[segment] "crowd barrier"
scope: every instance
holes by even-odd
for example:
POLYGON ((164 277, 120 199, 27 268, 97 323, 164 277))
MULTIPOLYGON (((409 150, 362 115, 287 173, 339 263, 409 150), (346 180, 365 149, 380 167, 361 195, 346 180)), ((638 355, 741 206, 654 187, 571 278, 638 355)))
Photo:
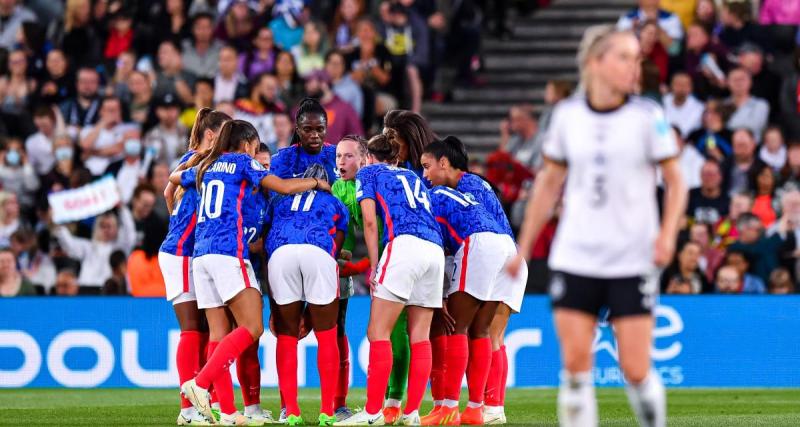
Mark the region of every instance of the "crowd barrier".
MULTIPOLYGON (((123 297, 98 297, 50 298, 0 298, 0 387, 173 387, 177 385, 175 355, 179 332, 170 304, 160 299, 139 299, 123 297)), ((800 387, 800 295, 790 296, 720 296, 662 297, 656 311, 656 324, 652 353, 656 368, 668 387, 800 387)), ((509 359, 509 387, 557 386, 560 366, 558 348, 547 296, 527 296, 521 313, 512 317, 505 340, 509 359)), ((369 312, 369 298, 355 297, 350 300, 346 327, 351 348, 352 386, 365 386, 369 344, 365 335, 369 312)), ((598 386, 619 386, 624 382, 617 364, 617 352, 610 325, 600 324, 594 342, 596 359, 595 380, 598 386)), ((299 344, 299 385, 319 386, 316 364, 316 342, 312 333, 299 344)), ((276 341, 268 331, 261 339, 262 381, 263 386, 278 386, 274 359, 276 341)))

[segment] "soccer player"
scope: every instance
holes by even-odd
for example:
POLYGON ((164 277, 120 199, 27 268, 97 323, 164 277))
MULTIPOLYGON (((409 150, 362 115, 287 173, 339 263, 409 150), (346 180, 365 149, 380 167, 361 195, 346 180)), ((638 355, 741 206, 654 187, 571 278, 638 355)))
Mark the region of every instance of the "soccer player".
MULTIPOLYGON (((504 234, 513 241, 513 231, 499 199, 488 183, 477 175, 466 172, 469 163, 466 149, 462 142, 455 137, 449 136, 443 140, 434 142, 423 150, 422 162, 426 175, 432 182, 447 186, 468 195, 481 204, 495 221, 502 226, 504 234)), ((505 424, 505 416, 503 406, 507 375, 507 361, 503 339, 511 312, 518 313, 521 309, 527 277, 527 265, 522 265, 521 270, 515 278, 507 275, 503 278, 506 294, 501 298, 490 327, 490 335, 492 343, 492 351, 489 377, 487 383, 483 422, 489 424, 505 424)), ((441 407, 441 403, 435 401, 434 413, 441 407)), ((432 335, 432 342, 443 339, 432 335)), ((434 379, 432 374, 432 392, 434 379)), ((470 363, 475 361, 470 357, 470 363)))
MULTIPOLYGON (((286 407, 286 424, 291 425, 303 425, 297 398, 297 351, 300 321, 306 304, 318 345, 317 361, 321 388, 321 406, 318 425, 332 425, 334 421, 334 396, 338 379, 339 357, 337 338, 337 324, 339 315, 339 276, 336 258, 344 240, 348 222, 348 213, 342 202, 332 195, 324 192, 310 191, 290 197, 278 197, 271 203, 266 220, 272 223, 266 239, 266 251, 269 257, 268 271, 271 294, 275 301, 277 312, 273 318, 277 335, 277 347, 276 356, 280 391, 286 407)), ((325 169, 319 164, 310 166, 304 177, 327 181, 325 169)))
POLYGON ((335 146, 325 143, 327 128, 327 113, 320 103, 312 98, 305 98, 298 107, 295 117, 295 129, 291 145, 278 151, 272 159, 271 171, 277 176, 285 179, 302 176, 309 166, 316 163, 324 166, 328 177, 328 181, 331 185, 338 177, 336 170, 336 150, 335 146))
POLYGON ((509 277, 503 267, 517 252, 507 219, 495 195, 479 177, 464 172, 468 166, 468 158, 463 144, 456 137, 448 137, 426 146, 421 158, 426 177, 436 186, 431 190, 433 211, 442 227, 446 250, 454 256, 453 276, 446 292, 448 312, 455 319, 455 331, 447 337, 446 367, 444 377, 445 398, 438 410, 422 419, 423 425, 484 424, 483 410, 484 397, 492 356, 492 341, 488 330, 500 303, 512 304, 518 312, 524 291, 525 281, 509 277), (459 415, 458 406, 462 378, 467 372, 469 403, 464 412, 459 415), (472 192, 458 192, 457 187, 465 187, 472 192), (488 205, 480 203, 485 198, 488 205))
MULTIPOLYGON (((188 188, 173 196, 175 187, 169 186, 165 190, 165 195, 170 202, 174 200, 178 203, 171 211, 168 233, 159 251, 159 265, 165 282, 167 299, 172 302, 181 332, 176 355, 176 364, 181 384, 190 379, 199 370, 208 338, 208 334, 202 313, 198 310, 191 270, 191 263, 194 247, 194 236, 199 196, 195 188, 188 188)), ((203 158, 218 130, 231 117, 204 107, 197 113, 187 152, 180 160, 180 165, 188 162, 196 164, 203 158)), ((205 421, 204 417, 196 411, 189 400, 181 395, 181 411, 177 419, 177 425, 199 424, 205 421)))
MULTIPOLYGON (((555 324, 560 343, 563 369, 558 399, 558 416, 562 426, 598 425, 597 409, 592 372, 592 347, 599 309, 606 305, 615 335, 629 401, 642 426, 664 426, 666 422, 666 395, 659 373, 651 371, 650 353, 654 323, 652 311, 656 303, 658 288, 658 268, 663 267, 672 259, 680 219, 685 207, 687 197, 678 162, 678 147, 660 106, 652 101, 632 95, 639 77, 640 45, 631 31, 619 31, 610 25, 587 29, 578 53, 583 92, 556 105, 543 147, 544 167, 537 177, 519 239, 520 248, 530 248, 555 206, 565 184, 563 209, 549 261, 553 274, 550 285, 555 324), (661 168, 666 189, 660 227, 656 197, 656 166, 661 168)), ((524 250, 507 267, 513 276, 529 252, 524 250)))
POLYGON ((429 331, 433 310, 441 307, 444 260, 441 235, 430 209, 429 194, 421 179, 411 171, 396 167, 400 144, 385 133, 372 138, 368 145, 369 164, 357 173, 357 198, 362 210, 365 237, 372 271, 372 298, 369 324, 367 333, 370 343, 366 409, 334 425, 384 425, 384 416, 381 410, 392 365, 392 347, 389 339, 393 328, 401 312, 406 308, 408 315, 408 331, 411 347, 407 402, 403 415, 399 422, 406 425, 418 425, 420 421, 418 411, 431 370, 431 351, 429 331), (378 261, 378 233, 376 220, 379 215, 384 224, 384 252, 378 261))
POLYGON ((232 362, 263 334, 262 300, 248 256, 247 238, 243 229, 243 210, 250 208, 242 203, 246 193, 255 185, 284 194, 297 193, 313 189, 329 189, 327 183, 314 179, 301 179, 283 180, 271 175, 253 157, 259 142, 257 132, 251 124, 237 119, 224 124, 210 152, 199 165, 187 170, 177 171, 170 176, 170 182, 185 187, 197 186, 200 190, 195 237, 195 248, 192 266, 198 308, 205 309, 210 331, 210 342, 220 342, 196 377, 182 384, 182 391, 196 409, 209 419, 213 419, 209 398, 208 389, 213 382, 220 405, 220 425, 235 425, 246 421, 234 408, 232 383, 222 384, 216 380, 222 378, 232 362), (229 322, 225 307, 230 308, 238 327, 228 334, 229 322))

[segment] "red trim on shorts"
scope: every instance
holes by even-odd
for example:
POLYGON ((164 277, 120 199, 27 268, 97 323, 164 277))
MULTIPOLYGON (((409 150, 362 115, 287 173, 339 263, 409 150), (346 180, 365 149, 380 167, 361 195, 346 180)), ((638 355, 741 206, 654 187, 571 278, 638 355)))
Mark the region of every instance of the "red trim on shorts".
POLYGON ((379 194, 375 194, 384 212, 385 216, 385 221, 388 231, 388 241, 394 240, 394 231, 393 222, 387 205, 383 197, 379 194))
POLYGON ((387 246, 386 249, 386 261, 382 267, 382 268, 381 274, 379 279, 378 281, 381 285, 385 277, 388 265, 390 261, 392 250, 392 245, 393 241, 390 241, 387 246))
POLYGON ((463 240, 452 226, 445 218, 437 216, 436 218, 435 218, 438 223, 445 225, 448 231, 451 236, 458 244, 462 244, 463 240))
POLYGON ((191 236, 194 232, 197 220, 197 212, 195 211, 192 215, 191 219, 189 224, 180 238, 177 244, 176 253, 177 256, 183 256, 183 247, 185 243, 189 236, 191 236))
POLYGON ((251 285, 246 266, 243 257, 243 250, 244 248, 242 238, 243 240, 243 217, 241 209, 243 198, 245 194, 245 190, 247 186, 247 182, 243 180, 241 184, 236 206, 237 216, 237 255, 244 280, 245 287, 250 289, 251 285))
POLYGON ((463 253, 461 270, 459 286, 459 291, 464 292, 466 283, 466 276, 468 265, 469 246, 470 242, 470 237, 467 237, 464 241, 464 249, 463 253))
POLYGON ((186 256, 183 256, 182 259, 183 284, 183 293, 189 292, 189 261, 190 257, 186 256))
MULTIPOLYGON (((335 255, 337 247, 335 241, 336 227, 335 222, 340 218, 340 214, 335 214, 333 217, 333 221, 334 225, 328 231, 331 236, 333 244, 332 245, 332 249, 330 254, 335 258, 335 255)), ((338 272, 338 268, 337 266, 337 270, 338 272)))

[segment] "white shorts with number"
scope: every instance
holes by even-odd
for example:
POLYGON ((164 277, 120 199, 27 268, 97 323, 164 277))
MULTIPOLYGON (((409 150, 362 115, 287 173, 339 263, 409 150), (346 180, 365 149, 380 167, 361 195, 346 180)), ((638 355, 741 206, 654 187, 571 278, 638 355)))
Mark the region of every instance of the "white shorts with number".
POLYGON ((442 303, 442 293, 444 277, 444 253, 442 247, 431 242, 409 235, 402 235, 397 237, 387 245, 377 266, 376 287, 373 296, 383 299, 409 305, 433 308, 440 308, 442 303))
POLYGON ((283 305, 299 301, 303 301, 317 305, 327 305, 339 297, 340 288, 337 262, 321 248, 308 244, 290 244, 279 247, 271 256, 268 264, 269 282, 272 296, 278 305, 283 305))
POLYGON ((199 309, 221 307, 242 291, 248 288, 252 288, 261 291, 250 261, 227 255, 213 254, 207 254, 193 259, 192 264, 194 278, 195 290, 199 309))
POLYGON ((178 256, 163 252, 159 252, 158 257, 159 264, 165 284, 166 290, 166 298, 173 303, 173 305, 196 300, 195 292, 191 268, 192 258, 188 256, 178 256))
POLYGON ((527 279, 527 267, 524 263, 520 271, 516 277, 511 277, 506 273, 505 266, 508 261, 517 255, 516 245, 511 237, 502 234, 492 233, 476 233, 466 238, 454 258, 453 270, 447 295, 460 291, 465 292, 482 301, 499 301, 505 303, 515 312, 520 312, 527 279))

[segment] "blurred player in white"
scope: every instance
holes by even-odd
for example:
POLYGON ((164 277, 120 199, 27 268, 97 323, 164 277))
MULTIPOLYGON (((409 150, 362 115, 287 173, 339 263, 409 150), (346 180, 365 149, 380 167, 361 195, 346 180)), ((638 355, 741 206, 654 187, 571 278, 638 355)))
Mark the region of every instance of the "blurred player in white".
MULTIPOLYGON (((639 42, 631 31, 616 31, 611 25, 588 28, 581 43, 578 59, 585 92, 563 101, 556 107, 543 148, 545 167, 537 177, 520 235, 520 248, 530 248, 558 201, 564 184, 564 209, 549 261, 553 273, 550 288, 556 328, 560 343, 563 369, 558 399, 558 415, 561 426, 593 426, 599 424, 592 374, 593 355, 592 348, 599 309, 607 306, 617 341, 619 361, 627 382, 626 391, 633 410, 642 426, 662 427, 666 425, 666 395, 659 373, 652 371, 650 353, 654 320, 652 311, 656 303, 658 288, 658 269, 671 261, 674 252, 679 220, 684 210, 687 196, 677 159, 678 147, 660 106, 649 100, 631 95, 637 84, 641 59, 639 42), (660 165, 665 185, 664 209, 660 226, 656 196, 656 169, 660 165)), ((510 274, 516 274, 528 252, 523 250, 508 266, 510 274)))

